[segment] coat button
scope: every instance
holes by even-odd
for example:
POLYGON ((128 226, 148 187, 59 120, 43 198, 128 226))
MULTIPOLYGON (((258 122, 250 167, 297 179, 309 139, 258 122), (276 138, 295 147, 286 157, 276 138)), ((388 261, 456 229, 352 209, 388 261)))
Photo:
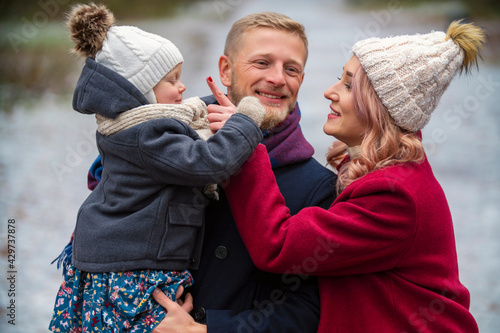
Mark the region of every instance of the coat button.
POLYGON ((222 260, 226 259, 228 255, 228 251, 226 247, 224 246, 218 246, 215 250, 215 255, 217 259, 222 260))
POLYGON ((195 306, 193 310, 192 311, 192 317, 198 322, 204 322, 204 321, 206 317, 206 311, 203 307, 199 306, 195 306))

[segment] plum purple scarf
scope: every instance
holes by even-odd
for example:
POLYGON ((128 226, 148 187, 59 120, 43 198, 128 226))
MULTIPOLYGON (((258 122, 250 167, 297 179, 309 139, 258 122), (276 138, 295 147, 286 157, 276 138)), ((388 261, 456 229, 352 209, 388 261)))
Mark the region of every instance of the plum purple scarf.
POLYGON ((301 130, 299 123, 301 116, 298 102, 293 110, 284 121, 275 128, 264 133, 264 138, 262 142, 267 148, 273 169, 279 167, 304 161, 311 158, 314 153, 314 149, 311 145, 305 138, 301 130))

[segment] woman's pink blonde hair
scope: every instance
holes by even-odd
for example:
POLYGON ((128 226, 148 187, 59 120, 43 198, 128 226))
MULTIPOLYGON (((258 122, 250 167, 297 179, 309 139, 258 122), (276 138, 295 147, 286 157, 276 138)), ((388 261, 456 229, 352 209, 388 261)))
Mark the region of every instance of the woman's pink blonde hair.
POLYGON ((342 163, 347 155, 346 144, 340 141, 335 141, 327 153, 327 162, 333 167, 338 169, 337 193, 339 193, 355 180, 371 172, 397 163, 414 162, 419 163, 423 161, 425 156, 423 147, 418 133, 411 133, 402 129, 396 125, 377 95, 364 70, 360 67, 353 77, 352 86, 352 92, 354 100, 354 108, 357 115, 366 128, 361 145, 361 156, 351 159, 347 163, 342 163))

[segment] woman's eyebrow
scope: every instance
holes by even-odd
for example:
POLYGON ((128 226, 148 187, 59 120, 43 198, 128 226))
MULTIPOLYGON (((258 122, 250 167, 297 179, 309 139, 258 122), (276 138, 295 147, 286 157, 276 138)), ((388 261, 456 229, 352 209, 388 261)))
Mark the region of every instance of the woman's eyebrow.
MULTIPOLYGON (((352 73, 348 71, 346 73, 347 76, 353 77, 353 73, 352 73)), ((343 67, 343 72, 345 69, 345 67, 343 67)))

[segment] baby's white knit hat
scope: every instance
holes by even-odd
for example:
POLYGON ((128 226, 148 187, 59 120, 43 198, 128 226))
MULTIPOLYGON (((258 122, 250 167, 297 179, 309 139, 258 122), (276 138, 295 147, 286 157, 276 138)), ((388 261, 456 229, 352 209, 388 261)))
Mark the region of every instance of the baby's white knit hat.
POLYGON ((152 89, 155 85, 177 65, 183 62, 183 58, 177 47, 167 39, 132 26, 114 26, 109 28, 101 49, 96 55, 95 61, 115 71, 127 79, 139 89, 145 96, 150 103, 157 103, 156 99, 152 89))
POLYGON ((450 38, 443 32, 434 32, 424 35, 411 35, 383 38, 371 38, 357 42, 352 50, 359 60, 378 96, 398 126, 412 132, 419 131, 427 124, 443 93, 449 85, 455 74, 462 66, 464 59, 464 51, 450 38))
POLYGON ((96 62, 108 67, 124 77, 137 87, 150 103, 157 103, 156 98, 152 89, 156 84, 176 66, 183 62, 182 54, 172 42, 160 36, 146 32, 136 27, 130 26, 115 26, 114 15, 103 5, 92 4, 77 4, 68 15, 67 25, 71 34, 71 38, 75 43, 74 52, 81 56, 95 58, 96 62))

